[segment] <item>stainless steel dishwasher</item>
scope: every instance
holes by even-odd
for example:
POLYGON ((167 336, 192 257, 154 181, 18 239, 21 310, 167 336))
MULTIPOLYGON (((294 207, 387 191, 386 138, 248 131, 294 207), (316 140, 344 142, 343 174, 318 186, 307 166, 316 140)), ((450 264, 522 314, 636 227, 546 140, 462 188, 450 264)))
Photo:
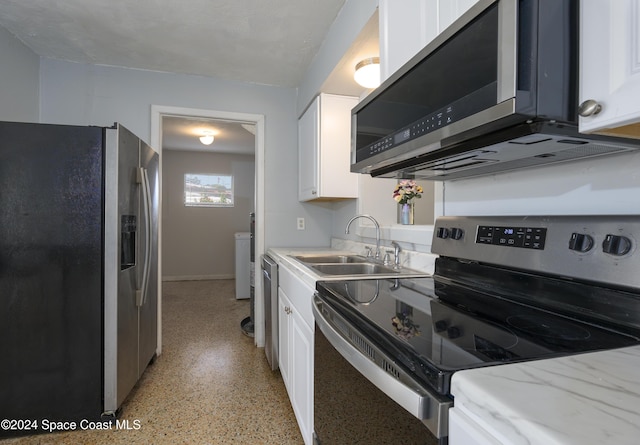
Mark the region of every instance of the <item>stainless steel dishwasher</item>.
POLYGON ((265 353, 272 370, 278 369, 278 265, 272 258, 267 255, 263 255, 261 259, 263 281, 265 320, 265 353))

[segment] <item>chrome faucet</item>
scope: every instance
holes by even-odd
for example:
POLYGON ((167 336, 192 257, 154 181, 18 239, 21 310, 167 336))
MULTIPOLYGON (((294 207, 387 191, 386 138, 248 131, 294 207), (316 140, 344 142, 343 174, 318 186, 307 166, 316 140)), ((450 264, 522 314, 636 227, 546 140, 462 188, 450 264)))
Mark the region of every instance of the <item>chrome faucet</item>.
POLYGON ((361 215, 357 215, 350 219, 346 226, 345 234, 349 234, 349 227, 353 221, 359 218, 366 218, 372 221, 375 227, 376 231, 376 249, 374 253, 374 259, 380 259, 380 227, 377 221, 370 215, 363 214, 361 215))

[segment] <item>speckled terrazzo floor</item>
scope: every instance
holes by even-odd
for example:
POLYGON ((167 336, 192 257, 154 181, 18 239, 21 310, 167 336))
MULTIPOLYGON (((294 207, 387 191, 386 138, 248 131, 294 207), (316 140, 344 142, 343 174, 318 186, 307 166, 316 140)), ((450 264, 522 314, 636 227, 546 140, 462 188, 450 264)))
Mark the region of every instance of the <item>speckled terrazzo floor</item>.
POLYGON ((89 444, 129 445, 138 444, 265 444, 283 445, 303 443, 280 373, 270 371, 263 349, 254 347, 253 340, 240 332, 240 321, 249 314, 249 300, 235 300, 235 280, 205 281, 165 282, 163 292, 163 353, 147 370, 124 404, 121 419, 128 420, 133 429, 139 422, 139 429, 98 431, 83 431, 38 435, 0 441, 0 445, 89 444))

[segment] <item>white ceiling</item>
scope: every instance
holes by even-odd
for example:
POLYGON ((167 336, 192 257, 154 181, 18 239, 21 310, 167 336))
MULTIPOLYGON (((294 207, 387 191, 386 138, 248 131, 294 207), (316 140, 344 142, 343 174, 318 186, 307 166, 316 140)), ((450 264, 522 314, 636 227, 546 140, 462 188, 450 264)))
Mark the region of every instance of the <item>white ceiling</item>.
POLYGON ((343 5, 345 0, 99 0, 1 0, 0 5, 0 25, 8 30, 40 56, 91 64, 100 64, 179 73, 201 75, 261 84, 297 87, 332 23, 343 5))
MULTIPOLYGON (((199 75, 244 82, 286 87, 298 87, 327 32, 346 0, 64 0, 0 0, 0 24, 40 56, 83 63, 199 75)), ((365 30, 356 45, 359 49, 349 51, 322 87, 324 92, 359 96, 364 90, 352 80, 353 68, 360 59, 378 55, 377 17, 365 30)), ((172 149, 203 149, 202 145, 193 141, 193 120, 173 118, 165 121, 163 127, 163 146, 172 149)), ((248 132, 236 123, 233 134, 238 137, 237 150, 243 150, 248 132)), ((211 147, 216 149, 232 142, 221 135, 211 147)), ((226 135, 232 128, 226 123, 226 135)))
POLYGON ((248 154, 255 155, 255 125, 250 125, 237 122, 230 122, 218 120, 171 116, 164 116, 162 121, 163 141, 163 149, 174 150, 203 151, 212 151, 222 153, 248 154), (198 138, 203 134, 205 130, 213 132, 214 142, 209 146, 203 145, 198 138))

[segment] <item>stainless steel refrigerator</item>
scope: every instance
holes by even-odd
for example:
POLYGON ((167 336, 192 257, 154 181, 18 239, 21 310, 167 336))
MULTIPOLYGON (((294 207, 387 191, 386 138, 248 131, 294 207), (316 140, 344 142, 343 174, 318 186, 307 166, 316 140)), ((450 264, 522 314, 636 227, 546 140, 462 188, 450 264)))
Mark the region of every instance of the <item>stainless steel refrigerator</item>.
MULTIPOLYGON (((116 415, 124 400, 155 355, 157 343, 158 221, 158 156, 147 144, 118 123, 111 128, 0 122, 0 419, 24 419, 56 421, 76 421, 116 415)), ((21 434, 26 431, 0 429, 0 437, 21 434)))

